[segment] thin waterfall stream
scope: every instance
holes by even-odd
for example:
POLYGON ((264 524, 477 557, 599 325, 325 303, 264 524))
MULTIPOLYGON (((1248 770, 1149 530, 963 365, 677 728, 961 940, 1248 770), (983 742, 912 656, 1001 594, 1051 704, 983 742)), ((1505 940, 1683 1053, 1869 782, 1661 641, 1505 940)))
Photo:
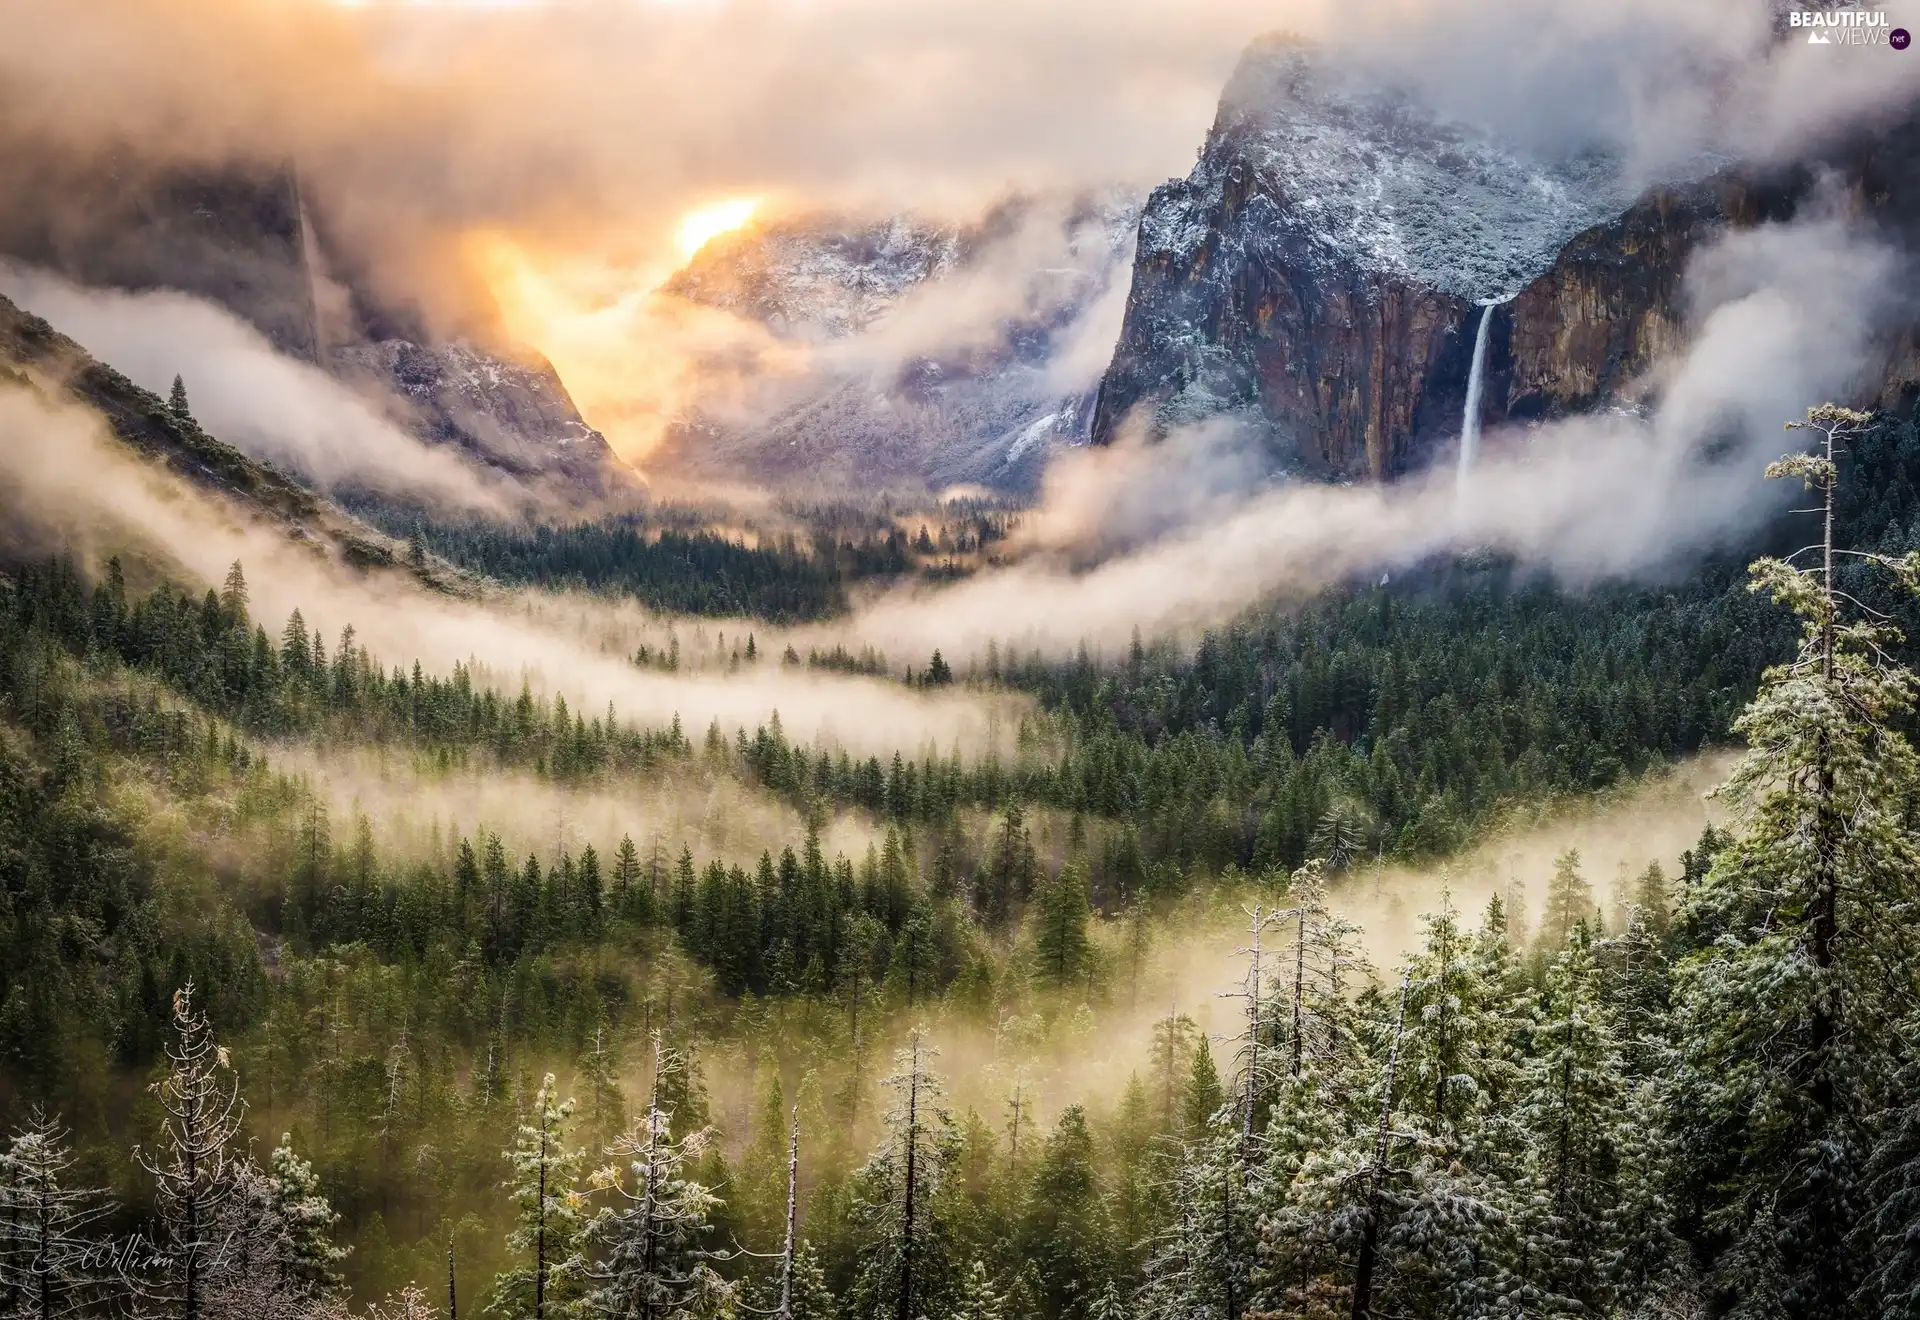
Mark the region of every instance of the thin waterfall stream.
POLYGON ((1474 344, 1464 410, 1457 471, 1457 486, 1464 488, 1477 457, 1481 427, 1480 419, 1484 371, 1492 312, 1500 302, 1483 303, 1474 344))

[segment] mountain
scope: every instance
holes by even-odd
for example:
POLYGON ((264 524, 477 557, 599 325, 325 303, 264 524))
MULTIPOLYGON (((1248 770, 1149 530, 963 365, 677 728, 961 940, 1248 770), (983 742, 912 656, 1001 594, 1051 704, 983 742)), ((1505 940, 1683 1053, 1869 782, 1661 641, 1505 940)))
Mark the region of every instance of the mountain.
POLYGON ((65 163, 41 187, 15 190, 0 203, 0 253, 55 271, 76 283, 137 291, 173 289, 213 302, 252 324, 283 354, 321 366, 353 387, 424 441, 456 446, 476 461, 563 496, 592 500, 630 488, 634 479, 599 433, 586 424, 549 363, 525 345, 435 337, 412 311, 380 298, 302 191, 292 169, 148 170, 130 162, 89 169, 65 163))
MULTIPOLYGON (((1686 258, 1721 228, 1785 216, 1811 183, 1807 168, 1762 175, 1710 159, 1647 191, 1635 190, 1605 154, 1539 161, 1470 125, 1445 122, 1404 94, 1341 68, 1292 40, 1269 39, 1251 46, 1233 76, 1193 173, 1154 190, 1144 211, 1123 328, 1099 392, 1090 439, 1105 445, 1133 418, 1152 432, 1227 414, 1259 427, 1278 466, 1334 479, 1385 479, 1426 463, 1458 436, 1481 305, 1491 304, 1483 421, 1520 420, 1587 408, 1613 395, 1678 339, 1686 258)), ((1844 163, 1865 208, 1915 215, 1912 135, 1888 135, 1844 163)), ((1876 392, 1887 398, 1914 376, 1910 346, 1895 352, 1876 392)))
POLYGON ((627 485, 626 471, 602 435, 583 420, 555 369, 539 354, 519 350, 509 354, 485 352, 466 339, 423 343, 397 338, 358 339, 330 348, 326 363, 336 376, 374 398, 383 399, 408 429, 430 442, 458 446, 480 462, 526 480, 554 483, 579 495, 604 495, 627 485))
POLYGON ((775 479, 823 488, 939 490, 962 482, 1015 491, 1031 490, 1053 445, 1084 444, 1138 211, 1136 200, 1116 193, 1063 199, 1022 198, 965 225, 898 215, 877 220, 820 214, 782 219, 711 244, 666 286, 666 294, 736 315, 765 333, 779 350, 780 367, 753 374, 733 399, 707 399, 677 427, 665 462, 690 475, 775 479))
POLYGON ((135 454, 283 532, 291 539, 318 547, 336 560, 362 569, 401 568, 435 590, 464 593, 474 589, 470 577, 434 558, 409 558, 405 544, 365 524, 267 464, 259 462, 204 431, 192 418, 176 415, 161 398, 131 381, 43 320, 0 295, 0 384, 24 384, 51 398, 87 407, 100 415, 113 436, 135 454))

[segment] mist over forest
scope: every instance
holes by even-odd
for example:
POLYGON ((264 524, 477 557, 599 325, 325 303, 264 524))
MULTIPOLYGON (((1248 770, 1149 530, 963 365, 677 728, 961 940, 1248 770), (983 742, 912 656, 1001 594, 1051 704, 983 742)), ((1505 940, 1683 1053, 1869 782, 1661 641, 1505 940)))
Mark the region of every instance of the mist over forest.
POLYGON ((988 0, 13 0, 0 46, 0 1317, 40 1320, 1441 1320, 1892 1320, 1920 1312, 1920 758, 1914 750, 1920 587, 1920 9, 1712 2, 988 0))

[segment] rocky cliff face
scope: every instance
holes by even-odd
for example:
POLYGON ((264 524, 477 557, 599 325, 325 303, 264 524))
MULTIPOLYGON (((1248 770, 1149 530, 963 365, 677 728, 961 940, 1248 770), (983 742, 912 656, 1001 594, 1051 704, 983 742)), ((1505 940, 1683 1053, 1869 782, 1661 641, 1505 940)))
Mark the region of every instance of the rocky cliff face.
POLYGON ((1094 388, 1113 329, 1098 324, 1125 277, 1137 207, 1129 196, 1103 195, 1072 199, 1023 199, 964 226, 894 216, 874 222, 819 215, 783 221, 710 246, 668 286, 669 293, 749 319, 766 329, 802 367, 753 380, 725 407, 706 404, 682 421, 665 461, 692 475, 770 479, 838 491, 939 489, 966 482, 1015 491, 1032 488, 1053 446, 1087 442, 1094 388))
POLYGON ((221 305, 258 328, 280 352, 324 367, 371 398, 425 440, 458 446, 478 462, 561 494, 595 497, 621 491, 633 480, 601 435, 584 422, 552 367, 528 349, 484 351, 465 341, 436 341, 336 270, 330 283, 347 304, 324 333, 317 305, 327 248, 291 171, 233 169, 199 174, 145 172, 133 168, 63 166, 41 191, 16 189, 0 200, 0 251, 86 284, 134 290, 176 289, 221 305))
POLYGON ((543 358, 522 349, 519 361, 481 351, 465 340, 420 344, 403 339, 356 340, 329 348, 327 366, 339 377, 389 405, 404 425, 427 441, 458 446, 480 462, 520 478, 563 487, 579 494, 606 495, 621 489, 629 477, 603 436, 583 420, 556 372, 543 358))
MULTIPOLYGON (((1110 443, 1131 422, 1154 433, 1226 413, 1257 428, 1278 466, 1332 479, 1385 479, 1426 463, 1458 438, 1478 318, 1491 315, 1483 423, 1531 419, 1589 407, 1615 396, 1679 341, 1686 258, 1720 228, 1788 215, 1812 176, 1806 169, 1763 178, 1710 161, 1681 179, 1635 196, 1606 158, 1532 161, 1467 126, 1441 123, 1401 97, 1327 67, 1297 44, 1256 44, 1241 61, 1193 175, 1154 191, 1144 215, 1125 323, 1093 417, 1093 442, 1110 443)), ((1854 185, 1862 208, 1912 214, 1912 151, 1893 134, 1832 162, 1854 185)), ((1901 387, 1898 350, 1881 396, 1901 387)))

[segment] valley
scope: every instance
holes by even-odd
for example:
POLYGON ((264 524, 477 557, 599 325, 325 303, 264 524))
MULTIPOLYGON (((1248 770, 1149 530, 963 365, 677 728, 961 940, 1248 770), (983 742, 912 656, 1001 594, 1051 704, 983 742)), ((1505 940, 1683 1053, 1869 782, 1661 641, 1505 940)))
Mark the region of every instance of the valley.
POLYGON ((1 53, 0 340, 0 1316, 194 1320, 746 1320, 1266 1320, 1283 1316, 1897 1317, 1911 1305, 1919 768, 1913 746, 1920 525, 1919 101, 1894 49, 1807 51, 1763 5, 1679 60, 1571 0, 1514 29, 1511 79, 1489 80, 1459 4, 1262 30, 1241 8, 1000 11, 433 5, 84 0, 30 17, 50 71, 1 53), (1082 54, 1111 87, 1054 62, 1038 90, 998 38, 1082 54), (1859 60, 1846 87, 1805 92, 1819 59, 1859 60), (53 78, 99 91, 98 111, 54 110, 53 78), (177 60, 123 64, 133 32, 177 60))

